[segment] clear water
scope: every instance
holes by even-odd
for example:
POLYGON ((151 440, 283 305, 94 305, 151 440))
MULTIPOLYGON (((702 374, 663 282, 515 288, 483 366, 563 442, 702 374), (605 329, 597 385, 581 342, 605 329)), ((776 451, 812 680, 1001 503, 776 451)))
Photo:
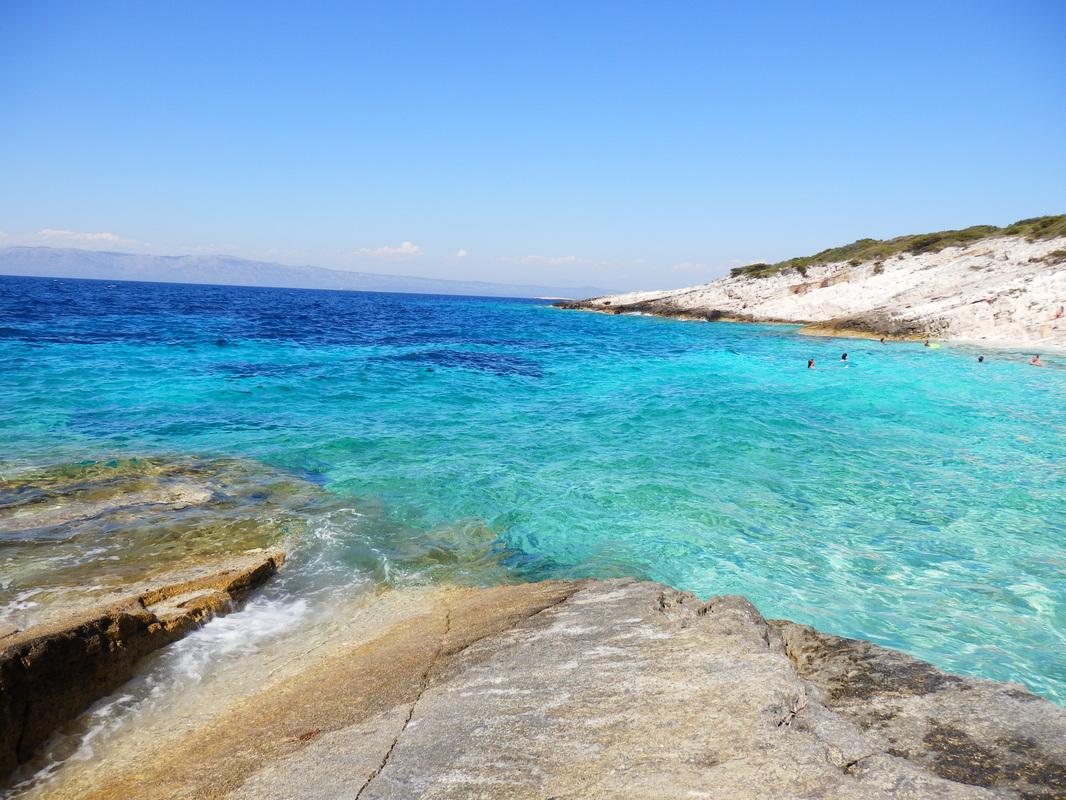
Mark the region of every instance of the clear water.
MULTIPOLYGON (((904 650, 955 672, 1022 683, 1066 704, 1066 368, 1033 369, 1018 354, 990 353, 983 365, 965 348, 811 339, 784 327, 692 323, 561 311, 533 301, 0 278, 0 478, 50 465, 125 457, 239 459, 314 485, 321 496, 292 511, 311 535, 287 582, 309 592, 394 579, 390 565, 437 580, 496 581, 562 577, 637 575, 701 594, 744 593, 768 616, 785 617, 904 650), (845 348, 853 366, 843 370, 835 362, 845 348)), ((0 534, 0 567, 18 543, 18 560, 34 558, 24 539, 0 534)))

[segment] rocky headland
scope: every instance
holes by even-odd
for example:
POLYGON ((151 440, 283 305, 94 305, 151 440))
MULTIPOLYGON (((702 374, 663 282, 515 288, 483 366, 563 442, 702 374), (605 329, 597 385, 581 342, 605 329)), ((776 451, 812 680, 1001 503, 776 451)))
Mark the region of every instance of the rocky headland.
POLYGON ((614 314, 646 314, 696 320, 801 324, 803 334, 970 341, 995 346, 1066 350, 1066 216, 1024 220, 1002 229, 987 226, 886 240, 863 240, 811 256, 738 268, 729 276, 703 285, 669 291, 647 291, 597 297, 558 306, 614 314))
POLYGON ((54 798, 483 798, 1027 798, 1066 798, 1066 710, 1016 687, 955 676, 889 649, 824 634, 796 623, 765 619, 741 597, 717 597, 705 602, 658 584, 616 580, 539 583, 478 589, 435 587, 385 592, 346 616, 330 637, 302 650, 268 673, 249 675, 236 695, 182 710, 183 724, 137 732, 89 761, 67 765, 28 796, 54 798))

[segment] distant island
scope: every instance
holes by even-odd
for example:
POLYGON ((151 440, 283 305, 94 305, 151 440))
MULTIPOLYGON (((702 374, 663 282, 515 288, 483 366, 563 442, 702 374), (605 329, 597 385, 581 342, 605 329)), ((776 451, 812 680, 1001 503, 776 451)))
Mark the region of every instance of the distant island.
POLYGON ((586 297, 605 293, 604 288, 544 286, 453 280, 347 271, 313 266, 293 266, 220 255, 190 255, 164 256, 65 248, 18 246, 0 249, 0 275, 40 277, 297 288, 359 291, 553 299, 586 297))
POLYGON ((696 320, 803 324, 802 332, 815 335, 959 340, 1014 347, 1066 348, 1066 214, 1025 219, 1004 227, 981 225, 963 229, 911 235, 885 240, 869 239, 772 264, 758 263, 732 269, 731 275, 703 285, 680 289, 599 296, 558 306, 616 314, 646 314, 696 320))

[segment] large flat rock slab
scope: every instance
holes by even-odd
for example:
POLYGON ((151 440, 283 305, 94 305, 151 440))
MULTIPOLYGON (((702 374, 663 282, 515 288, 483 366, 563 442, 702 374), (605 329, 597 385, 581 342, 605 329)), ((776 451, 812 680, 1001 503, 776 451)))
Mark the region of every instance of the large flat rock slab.
POLYGON ((705 603, 657 584, 624 581, 556 582, 490 588, 426 590, 407 600, 402 592, 387 592, 331 647, 321 647, 212 717, 193 735, 144 742, 36 795, 57 798, 353 798, 364 800, 423 798, 834 798, 1066 798, 1066 710, 1016 687, 949 675, 899 653, 780 621, 768 622, 742 597, 719 597, 705 603))

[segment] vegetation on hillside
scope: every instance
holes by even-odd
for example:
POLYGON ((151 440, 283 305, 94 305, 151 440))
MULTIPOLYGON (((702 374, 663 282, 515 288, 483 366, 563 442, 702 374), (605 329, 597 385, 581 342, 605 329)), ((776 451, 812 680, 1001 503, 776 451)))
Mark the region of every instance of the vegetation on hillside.
POLYGON ((854 266, 871 261, 881 261, 892 256, 907 253, 913 254, 934 253, 952 246, 963 245, 986 238, 1009 236, 1024 236, 1031 241, 1066 236, 1066 214, 1025 219, 1004 227, 981 225, 961 229, 903 236, 885 240, 867 238, 839 247, 827 249, 811 256, 793 258, 772 264, 760 263, 731 269, 731 276, 764 277, 788 270, 796 270, 804 275, 810 266, 839 262, 848 262, 854 266))
POLYGON ((1046 254, 1041 257, 1031 258, 1029 262, 1041 262, 1050 265, 1056 265, 1066 263, 1066 249, 1057 249, 1046 254))

